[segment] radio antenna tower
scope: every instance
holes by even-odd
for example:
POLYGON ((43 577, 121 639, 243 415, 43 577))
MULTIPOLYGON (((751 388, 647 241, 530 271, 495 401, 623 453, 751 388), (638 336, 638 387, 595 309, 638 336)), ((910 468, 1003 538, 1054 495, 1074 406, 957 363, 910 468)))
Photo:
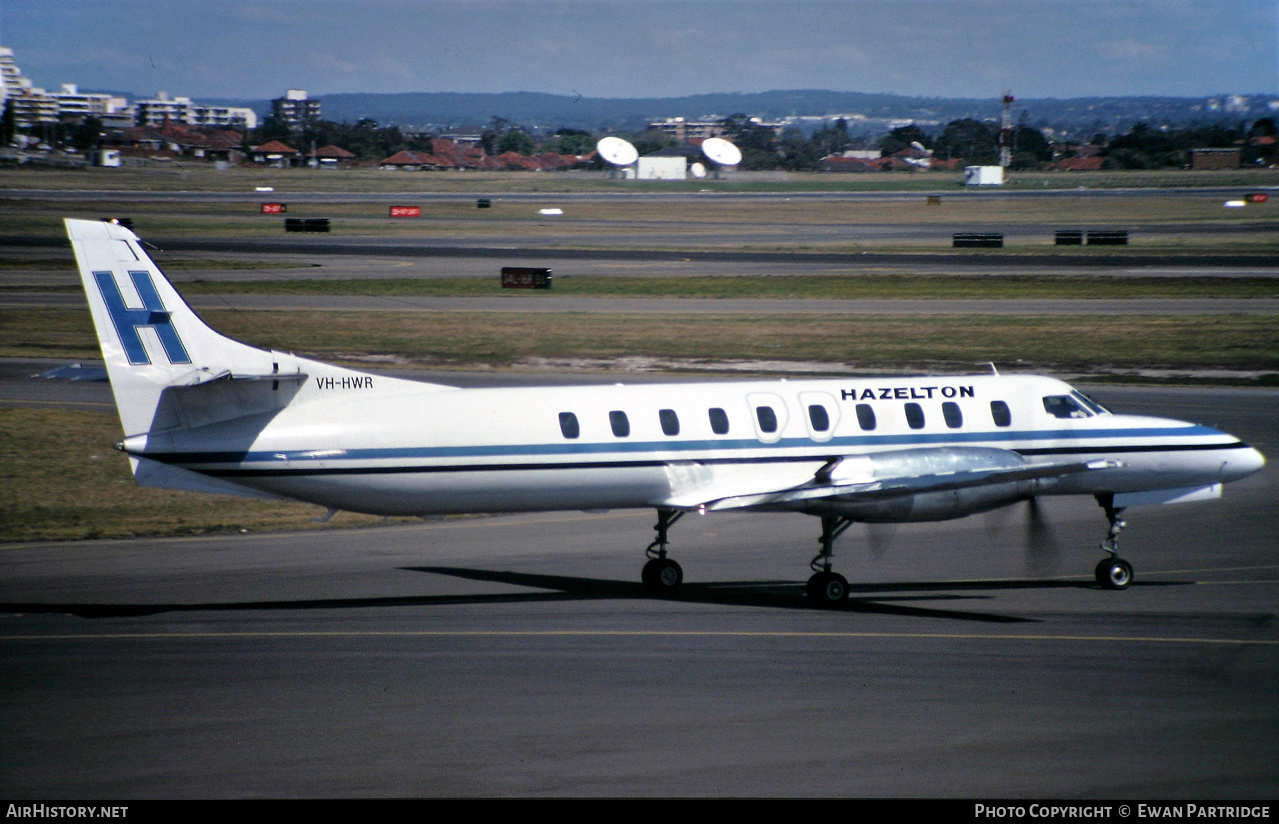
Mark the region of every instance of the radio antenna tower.
POLYGON ((1013 129, 1011 108, 1015 99, 1009 90, 1003 97, 1002 116, 1001 122, 999 166, 1004 170, 1004 177, 1007 178, 1007 172, 1011 164, 1013 137, 1013 129))

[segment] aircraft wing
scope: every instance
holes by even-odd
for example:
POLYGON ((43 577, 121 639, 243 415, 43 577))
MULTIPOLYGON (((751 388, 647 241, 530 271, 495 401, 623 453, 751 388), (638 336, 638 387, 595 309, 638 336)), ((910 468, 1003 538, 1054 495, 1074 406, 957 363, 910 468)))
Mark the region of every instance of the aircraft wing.
POLYGON ((981 447, 929 447, 832 458, 802 481, 781 477, 771 483, 758 473, 754 480, 739 476, 728 467, 715 467, 705 471, 691 471, 688 466, 667 468, 676 491, 662 505, 680 509, 722 510, 752 508, 797 508, 807 501, 834 499, 846 502, 875 501, 917 494, 1057 477, 1121 466, 1121 462, 1110 460, 1066 460, 1031 463, 1014 451, 981 447))

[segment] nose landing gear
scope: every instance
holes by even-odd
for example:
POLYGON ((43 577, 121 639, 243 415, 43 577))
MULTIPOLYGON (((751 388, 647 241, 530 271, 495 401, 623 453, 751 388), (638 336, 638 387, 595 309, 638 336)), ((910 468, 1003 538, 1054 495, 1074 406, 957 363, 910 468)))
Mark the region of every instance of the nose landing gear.
POLYGON ((1099 504, 1103 509, 1110 524, 1108 533, 1100 548, 1108 553, 1110 557, 1102 560, 1095 569, 1096 580, 1103 588, 1117 590, 1127 589, 1133 579, 1133 568, 1128 562, 1118 557, 1118 536, 1127 523, 1121 518, 1125 508, 1114 508, 1114 494, 1104 494, 1096 496, 1099 504))

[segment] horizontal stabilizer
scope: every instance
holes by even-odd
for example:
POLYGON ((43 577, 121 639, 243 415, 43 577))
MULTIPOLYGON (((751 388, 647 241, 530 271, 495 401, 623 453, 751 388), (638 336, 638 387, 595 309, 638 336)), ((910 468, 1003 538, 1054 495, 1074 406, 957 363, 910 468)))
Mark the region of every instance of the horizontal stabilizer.
POLYGON ((286 498, 231 482, 153 460, 130 456, 136 482, 142 486, 272 500, 287 500, 286 498))

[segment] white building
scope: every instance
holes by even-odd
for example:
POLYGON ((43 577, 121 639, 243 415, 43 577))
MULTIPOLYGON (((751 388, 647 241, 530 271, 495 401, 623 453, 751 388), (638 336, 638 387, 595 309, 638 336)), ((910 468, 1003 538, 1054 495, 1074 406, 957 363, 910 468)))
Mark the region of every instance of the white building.
POLYGON ((53 95, 58 104, 58 117, 63 120, 78 121, 90 116, 102 119, 114 116, 118 116, 128 108, 127 100, 122 97, 99 93, 81 93, 76 84, 66 83, 61 86, 61 91, 53 95))
POLYGON ((159 91, 155 98, 135 101, 135 124, 141 126, 159 127, 168 122, 196 126, 208 126, 224 128, 252 129, 257 127, 257 117, 255 112, 249 108, 209 106, 199 105, 186 96, 171 97, 167 92, 159 91))
POLYGON ((44 89, 34 87, 29 79, 23 76, 14 59, 13 50, 6 47, 0 47, 0 111, 6 105, 12 105, 16 124, 19 128, 26 128, 39 123, 58 123, 58 103, 55 97, 48 94, 44 89))
POLYGON ((685 157, 662 156, 647 156, 638 158, 637 175, 638 179, 645 180, 685 180, 687 172, 687 161, 685 157))
POLYGON ((290 130, 297 131, 321 119, 321 100, 309 98, 307 91, 299 89, 288 89, 284 97, 272 100, 272 111, 276 118, 288 124, 290 130))

